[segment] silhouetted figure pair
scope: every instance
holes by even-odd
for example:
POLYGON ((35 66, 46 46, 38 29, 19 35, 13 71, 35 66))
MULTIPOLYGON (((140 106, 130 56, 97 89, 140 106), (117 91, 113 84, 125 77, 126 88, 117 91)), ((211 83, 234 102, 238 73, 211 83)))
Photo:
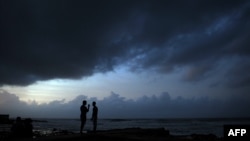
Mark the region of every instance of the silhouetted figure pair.
POLYGON ((15 137, 32 137, 33 135, 33 129, 32 120, 30 118, 26 119, 23 121, 22 121, 21 117, 17 117, 15 122, 12 126, 11 128, 12 136, 15 137))
MULTIPOLYGON (((87 117, 87 113, 89 110, 90 105, 88 103, 88 107, 86 107, 87 103, 86 99, 85 101, 84 99, 80 108, 81 113, 80 117, 81 121, 80 132, 82 134, 83 129, 86 123, 87 117)), ((98 110, 98 108, 96 105, 96 102, 94 102, 92 103, 93 109, 92 116, 91 120, 93 121, 93 130, 95 133, 97 126, 98 110)))

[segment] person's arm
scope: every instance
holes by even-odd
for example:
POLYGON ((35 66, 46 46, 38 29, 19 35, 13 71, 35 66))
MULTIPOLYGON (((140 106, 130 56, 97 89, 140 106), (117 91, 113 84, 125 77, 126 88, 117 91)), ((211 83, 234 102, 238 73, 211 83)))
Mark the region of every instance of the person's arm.
POLYGON ((94 115, 93 117, 94 113, 93 111, 92 114, 91 120, 93 120, 93 119, 94 115))
POLYGON ((94 118, 94 108, 93 108, 91 120, 95 119, 94 118))

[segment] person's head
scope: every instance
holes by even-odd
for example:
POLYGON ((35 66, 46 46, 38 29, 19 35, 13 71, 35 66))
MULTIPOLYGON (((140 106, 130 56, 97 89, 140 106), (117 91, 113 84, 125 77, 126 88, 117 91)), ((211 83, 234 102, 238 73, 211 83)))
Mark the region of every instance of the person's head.
POLYGON ((96 106, 96 102, 95 101, 91 103, 93 104, 91 105, 96 106))
POLYGON ((87 104, 87 101, 85 100, 83 100, 82 104, 85 105, 87 104))

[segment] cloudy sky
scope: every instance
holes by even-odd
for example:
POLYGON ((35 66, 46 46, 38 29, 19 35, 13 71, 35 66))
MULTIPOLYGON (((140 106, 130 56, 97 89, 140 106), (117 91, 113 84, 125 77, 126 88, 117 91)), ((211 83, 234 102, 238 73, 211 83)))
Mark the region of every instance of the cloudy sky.
POLYGON ((202 0, 140 0, 72 1, 51 1, 41 0, 9 1, 1 1, 0 8, 0 85, 0 114, 9 114, 13 117, 18 116, 43 117, 78 117, 81 102, 84 98, 90 103, 95 99, 100 110, 100 117, 114 118, 187 117, 250 117, 250 95, 250 2, 246 0, 202 0))

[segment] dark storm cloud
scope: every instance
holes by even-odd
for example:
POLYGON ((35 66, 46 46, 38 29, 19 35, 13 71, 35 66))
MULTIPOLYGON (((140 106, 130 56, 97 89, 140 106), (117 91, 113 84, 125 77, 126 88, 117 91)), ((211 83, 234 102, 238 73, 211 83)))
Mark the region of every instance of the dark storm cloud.
MULTIPOLYGON (((137 1, 24 1, 1 1, 1 27, 0 72, 1 79, 0 85, 6 84, 15 85, 27 85, 39 80, 46 80, 56 78, 64 78, 75 79, 91 75, 97 71, 103 72, 112 70, 118 64, 128 63, 135 70, 156 69, 163 73, 170 72, 180 67, 185 67, 190 68, 185 75, 185 80, 191 81, 200 80, 215 68, 218 61, 225 57, 238 56, 249 60, 249 29, 250 25, 249 16, 249 1, 202 1, 142 1, 137 1)), ((235 70, 235 79, 238 80, 238 76, 243 77, 239 71, 235 70)), ((241 68, 245 68, 244 64, 238 64, 241 68)))
MULTIPOLYGON (((166 92, 164 92, 158 96, 145 96, 141 97, 136 100, 126 99, 120 95, 112 92, 110 95, 101 100, 97 100, 97 98, 89 98, 83 95, 79 95, 74 99, 66 103, 65 100, 58 100, 50 102, 46 104, 38 104, 34 101, 28 104, 19 100, 19 97, 13 94, 11 94, 5 91, 0 91, 0 113, 6 114, 7 112, 12 117, 20 116, 25 117, 29 117, 36 118, 34 117, 47 118, 78 118, 80 114, 80 110, 79 107, 81 106, 82 100, 87 100, 90 105, 92 101, 96 101, 99 109, 99 117, 102 118, 179 118, 183 118, 212 117, 250 117, 249 108, 249 99, 243 98, 236 98, 225 100, 218 100, 210 99, 205 97, 201 98, 191 98, 187 99, 182 97, 173 98, 166 92)), ((91 110, 88 116, 89 118, 91 115, 91 110)))
POLYGON ((228 78, 227 81, 227 82, 229 86, 234 88, 235 87, 247 86, 246 87, 250 86, 250 76, 249 72, 250 68, 250 60, 248 59, 249 60, 242 58, 236 62, 239 64, 242 64, 240 65, 235 66, 237 67, 233 66, 229 71, 228 73, 227 71, 226 77, 228 78))
POLYGON ((37 80, 51 79, 56 78, 78 78, 90 75, 97 69, 102 69, 102 71, 113 69, 113 58, 121 53, 123 49, 121 46, 107 48, 108 46, 101 42, 105 36, 105 32, 110 28, 112 24, 116 24, 116 18, 119 19, 119 16, 123 17, 124 15, 122 6, 116 7, 106 4, 106 2, 53 1, 54 2, 42 1, 15 1, 17 2, 3 1, 1 7, 1 80, 1 84, 18 84, 22 85, 29 84, 37 80), (114 12, 118 12, 118 17, 116 17, 114 12))

